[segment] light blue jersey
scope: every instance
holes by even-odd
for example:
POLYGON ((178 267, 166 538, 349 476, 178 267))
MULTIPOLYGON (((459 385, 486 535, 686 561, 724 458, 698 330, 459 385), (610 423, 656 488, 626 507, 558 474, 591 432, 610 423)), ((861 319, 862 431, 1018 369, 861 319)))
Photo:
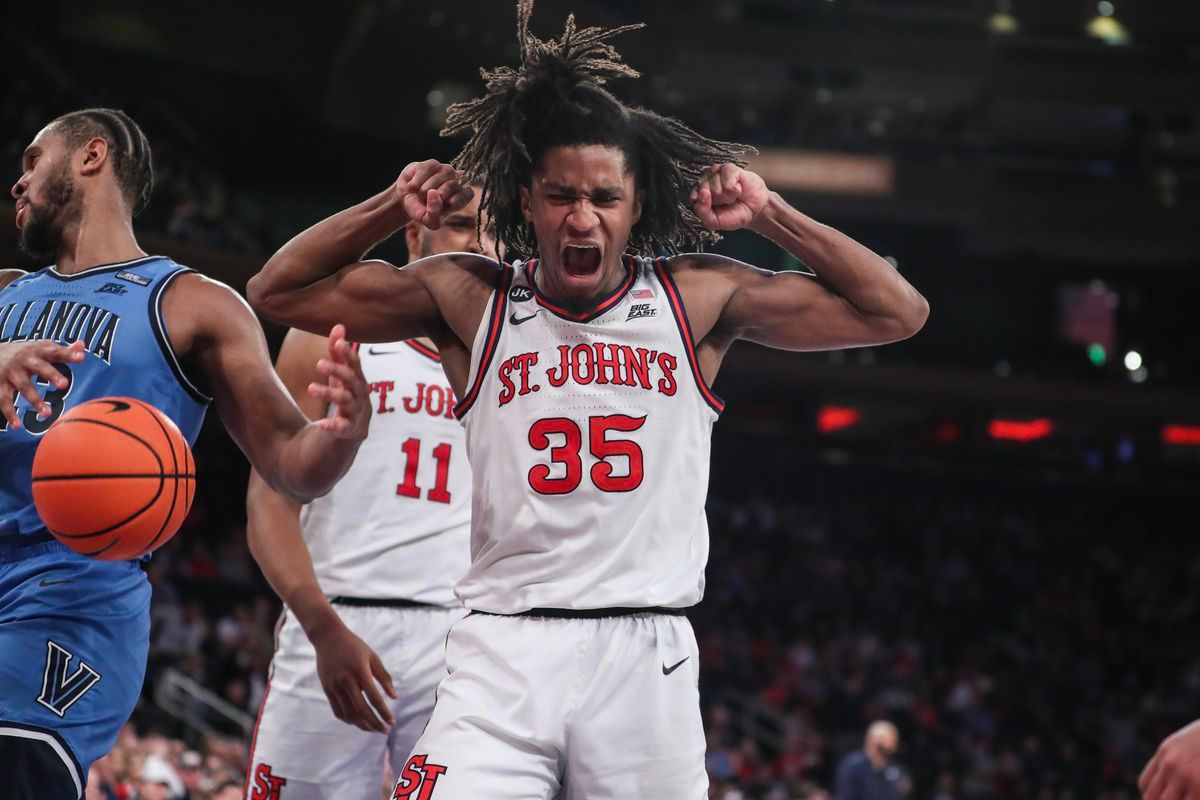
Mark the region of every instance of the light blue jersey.
POLYGON ((0 764, 14 797, 81 798, 89 765, 108 751, 133 710, 141 690, 148 653, 150 586, 139 563, 99 561, 72 552, 48 534, 33 505, 31 467, 38 440, 58 417, 78 403, 105 396, 131 396, 151 404, 174 420, 190 444, 195 442, 209 400, 184 375, 170 347, 160 307, 165 290, 180 275, 191 271, 164 257, 149 257, 65 275, 51 267, 19 278, 0 291, 0 345, 45 338, 66 344, 82 339, 86 352, 83 362, 57 365, 70 382, 62 391, 42 381, 40 388, 53 413, 42 419, 22 397, 16 402, 23 428, 13 431, 0 416, 0 764))
POLYGON ((192 271, 165 257, 149 257, 129 262, 95 267, 72 275, 63 275, 50 267, 17 279, 0 292, 0 344, 49 339, 66 345, 80 339, 86 344, 83 362, 57 365, 70 381, 61 391, 38 379, 53 413, 41 419, 22 396, 16 406, 24 427, 9 431, 7 420, 0 416, 0 547, 13 536, 39 533, 46 530, 33 505, 31 474, 32 462, 39 439, 62 413, 81 402, 107 396, 132 396, 158 408, 175 422, 191 445, 195 441, 209 400, 187 380, 171 351, 161 314, 161 301, 165 289, 181 274, 192 271))

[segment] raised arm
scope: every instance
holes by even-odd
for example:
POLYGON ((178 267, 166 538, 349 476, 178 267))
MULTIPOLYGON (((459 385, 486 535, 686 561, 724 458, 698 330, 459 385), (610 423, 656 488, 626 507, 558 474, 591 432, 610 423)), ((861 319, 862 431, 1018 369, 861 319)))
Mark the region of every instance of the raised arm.
POLYGON ((285 244, 247 284, 247 296, 255 311, 274 321, 315 333, 325 333, 337 322, 344 321, 354 341, 389 341, 421 335, 434 335, 441 330, 441 317, 429 285, 428 264, 399 269, 380 260, 364 260, 366 252, 411 222, 435 229, 441 225, 441 214, 463 207, 470 200, 473 190, 462 185, 452 167, 433 161, 409 163, 394 184, 386 190, 307 229, 285 244))
MULTIPOLYGON (((320 587, 299 522, 301 504, 275 493, 256 472, 252 470, 247 495, 247 537, 251 552, 271 586, 299 622, 316 651, 318 676, 336 717, 367 731, 386 732, 395 721, 376 684, 376 680, 392 697, 396 696, 390 677, 378 656, 342 622, 320 587), (379 714, 373 714, 367 699, 379 714)), ((326 404, 308 393, 307 387, 315 375, 313 365, 325 355, 326 341, 321 337, 293 330, 285 338, 275 368, 290 395, 310 421, 325 417, 326 404)))
POLYGON ((355 354, 351 351, 339 326, 330 337, 326 354, 316 367, 325 380, 310 385, 311 393, 336 407, 334 415, 310 424, 284 389, 271 366, 264 335, 250 308, 229 287, 191 273, 176 280, 167 291, 163 310, 173 348, 204 379, 227 430, 257 471, 276 490, 302 502, 328 492, 349 467, 366 432, 370 417, 368 390, 355 354))
POLYGON ((815 272, 816 278, 797 272, 771 272, 717 257, 698 257, 694 263, 719 275, 727 293, 714 327, 731 339, 744 338, 775 348, 794 350, 819 350, 889 343, 914 335, 925 323, 929 309, 924 297, 885 260, 847 235, 814 220, 787 204, 777 193, 769 191, 759 175, 731 164, 714 167, 693 194, 695 212, 711 230, 729 230, 746 227, 772 240, 815 272))

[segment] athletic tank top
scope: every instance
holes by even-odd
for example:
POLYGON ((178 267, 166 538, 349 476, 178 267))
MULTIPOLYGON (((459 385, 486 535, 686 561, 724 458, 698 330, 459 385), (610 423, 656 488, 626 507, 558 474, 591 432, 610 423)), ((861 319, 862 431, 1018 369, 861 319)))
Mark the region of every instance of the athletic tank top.
POLYGON ((405 599, 442 606, 458 605, 452 587, 468 568, 471 483, 463 430, 452 414, 455 398, 444 375, 437 352, 414 340, 357 346, 364 374, 370 386, 373 411, 369 434, 349 471, 331 491, 302 508, 301 529, 311 554, 318 581, 326 594, 372 599, 405 599))
POLYGON ((537 261, 505 266, 473 345, 469 390, 455 411, 464 421, 474 486, 470 568, 455 589, 468 609, 511 614, 535 608, 688 607, 701 600, 709 545, 704 507, 708 482, 711 429, 723 405, 701 378, 686 314, 665 261, 626 256, 624 282, 587 314, 573 314, 539 293, 535 281, 537 261))
POLYGON ((83 362, 57 365, 70 382, 66 388, 58 391, 38 376, 35 381, 52 412, 48 418, 41 419, 22 396, 15 405, 22 420, 22 429, 10 430, 6 419, 0 417, 0 538, 12 543, 14 537, 46 532, 33 503, 31 473, 34 454, 41 436, 65 411, 82 402, 106 396, 128 396, 143 400, 166 414, 180 429, 189 444, 194 444, 210 399, 187 380, 170 346, 161 308, 164 292, 179 275, 192 271, 165 257, 152 256, 118 264, 96 266, 72 275, 61 274, 52 266, 21 277, 0 291, 0 345, 48 338, 66 345, 81 339, 86 346, 83 362))

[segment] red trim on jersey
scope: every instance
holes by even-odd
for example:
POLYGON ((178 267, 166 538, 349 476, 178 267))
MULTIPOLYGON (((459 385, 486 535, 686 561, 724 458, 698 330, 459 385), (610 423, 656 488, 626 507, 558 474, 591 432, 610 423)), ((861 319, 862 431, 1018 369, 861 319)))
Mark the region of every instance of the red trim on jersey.
POLYGON ((353 352, 358 353, 361 347, 361 343, 357 342, 348 342, 349 346, 353 352))
POLYGON ((248 753, 247 767, 242 796, 244 798, 249 797, 249 784, 254 773, 254 765, 255 751, 261 718, 269 696, 271 681, 273 677, 274 665, 274 657, 278 654, 279 646, 279 636, 287 614, 286 608, 281 614, 274 633, 274 650, 272 662, 269 668, 268 678, 253 730, 252 739, 248 753))
POLYGON ((414 339, 409 339, 404 342, 422 355, 436 362, 440 363, 442 359, 439 352, 414 339))
POLYGON ((499 283, 495 292, 495 298, 483 351, 475 378, 464 397, 453 409, 454 416, 461 420, 475 402, 495 351, 503 326, 504 316, 508 300, 508 292, 513 276, 514 268, 504 263, 499 283))
POLYGON ((725 409, 725 403, 710 388, 701 373, 690 323, 682 303, 681 297, 667 266, 665 257, 654 260, 655 271, 665 291, 684 345, 693 376, 703 398, 718 414, 725 409))
POLYGON ((623 256, 627 272, 625 280, 612 292, 600 301, 593 310, 580 313, 576 313, 563 308, 544 296, 538 288, 535 278, 535 271, 540 259, 534 259, 529 262, 527 274, 529 283, 539 304, 556 315, 574 322, 588 322, 598 317, 618 303, 634 283, 636 274, 635 264, 632 257, 627 254, 623 256))

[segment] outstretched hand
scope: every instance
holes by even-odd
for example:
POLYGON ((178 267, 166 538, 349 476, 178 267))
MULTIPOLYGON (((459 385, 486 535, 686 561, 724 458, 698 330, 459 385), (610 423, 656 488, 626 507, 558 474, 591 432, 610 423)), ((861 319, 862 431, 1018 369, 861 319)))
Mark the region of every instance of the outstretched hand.
POLYGON ((328 341, 328 355, 317 362, 317 372, 325 378, 325 383, 317 382, 309 383, 308 394, 325 401, 332 409, 333 413, 316 423, 323 429, 343 439, 365 438, 371 415, 369 395, 370 391, 363 373, 358 355, 346 339, 345 325, 338 324, 331 330, 328 341))
POLYGON ((474 189, 461 183, 460 174, 451 166, 434 160, 408 163, 394 185, 410 220, 432 230, 440 228, 443 216, 465 207, 473 197, 474 189))
POLYGON ((769 192, 761 176, 732 163, 711 166, 689 197, 694 212, 707 229, 712 231, 741 229, 749 226, 768 203, 769 192))

